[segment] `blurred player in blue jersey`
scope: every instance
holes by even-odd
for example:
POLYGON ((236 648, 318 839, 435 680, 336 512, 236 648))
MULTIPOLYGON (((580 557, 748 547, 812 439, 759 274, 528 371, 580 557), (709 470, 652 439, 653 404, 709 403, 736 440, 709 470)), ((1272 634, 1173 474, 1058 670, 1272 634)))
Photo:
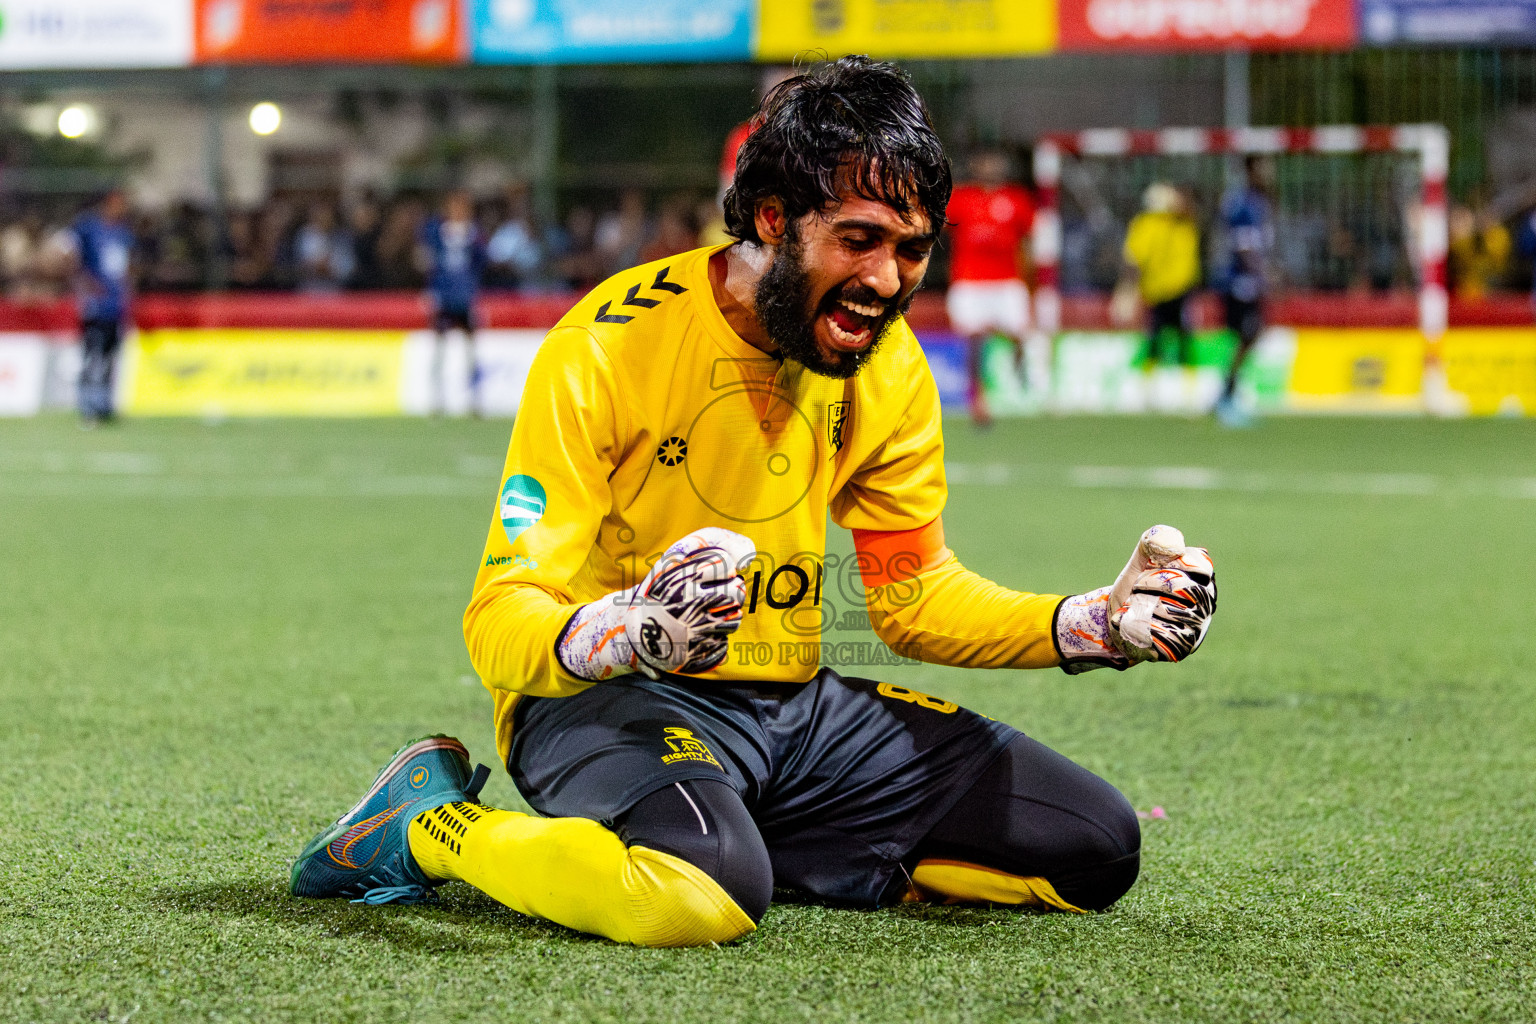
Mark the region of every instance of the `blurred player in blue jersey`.
POLYGON ((135 239, 127 222, 127 199, 122 191, 115 189, 107 193, 96 207, 80 214, 65 237, 74 261, 74 282, 82 335, 83 360, 78 399, 83 426, 91 426, 114 417, 113 390, 116 354, 120 346, 131 299, 130 268, 135 239))
POLYGON ((1221 212, 1225 246, 1216 283, 1223 301, 1226 324, 1238 338, 1238 346, 1214 413, 1226 426, 1246 426, 1251 416, 1237 404, 1235 393, 1239 371, 1264 327, 1264 304, 1267 287, 1267 264, 1274 242, 1274 221, 1270 196, 1274 179, 1274 164, 1270 159, 1253 154, 1244 159, 1244 186, 1225 197, 1221 212))
MULTIPOLYGON (((1516 248, 1519 254, 1527 260, 1536 263, 1536 208, 1527 213, 1521 221, 1516 233, 1516 248)), ((1532 298, 1533 308, 1536 308, 1536 275, 1533 275, 1532 290, 1532 298)))
POLYGON ((445 410, 448 404, 444 365, 447 333, 456 328, 462 331, 466 341, 471 413, 480 412, 479 368, 475 347, 476 316, 475 304, 487 260, 485 238, 474 220, 472 199, 466 192, 456 191, 449 194, 444 203, 442 216, 430 218, 422 228, 421 245, 428 272, 428 289, 432 310, 432 324, 436 337, 430 379, 434 412, 445 410))

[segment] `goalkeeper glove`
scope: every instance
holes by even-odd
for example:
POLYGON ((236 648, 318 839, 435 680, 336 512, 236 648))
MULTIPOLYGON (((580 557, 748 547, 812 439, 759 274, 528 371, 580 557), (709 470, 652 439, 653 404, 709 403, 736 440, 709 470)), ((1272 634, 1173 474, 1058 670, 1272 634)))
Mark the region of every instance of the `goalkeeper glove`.
POLYGON ((1143 534, 1132 556, 1113 585, 1065 599, 1056 611, 1054 633, 1063 671, 1073 674, 1107 666, 1121 671, 1140 661, 1181 661, 1198 649, 1206 634, 1218 600, 1213 564, 1206 549, 1185 546, 1181 532, 1169 526, 1154 526, 1143 534))
POLYGON ((756 555, 755 545, 745 536, 713 526, 690 533, 669 547, 639 584, 577 608, 555 645, 560 664, 573 675, 594 682, 637 671, 655 679, 663 672, 700 673, 716 667, 726 660, 728 637, 740 627, 745 599, 745 585, 739 573, 756 555))

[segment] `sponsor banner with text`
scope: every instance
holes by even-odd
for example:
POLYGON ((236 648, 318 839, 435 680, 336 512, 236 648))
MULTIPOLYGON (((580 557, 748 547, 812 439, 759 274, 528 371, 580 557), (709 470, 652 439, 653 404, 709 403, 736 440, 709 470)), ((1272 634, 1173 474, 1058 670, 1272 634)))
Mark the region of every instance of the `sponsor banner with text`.
POLYGON ((1045 53, 1053 48, 1056 36, 1056 0, 770 0, 764 0, 760 15, 758 59, 786 61, 805 51, 823 50, 830 54, 865 53, 878 57, 982 57, 1045 53))
MULTIPOLYGON (((515 414, 531 364, 546 332, 541 329, 483 330, 477 333, 472 374, 469 349, 462 335, 453 331, 442 344, 431 331, 314 329, 175 329, 150 330, 129 336, 118 382, 123 411, 133 416, 293 416, 468 415, 473 409, 486 416, 509 417, 515 414)), ((5 413, 8 348, 0 340, 0 415, 5 413)))
POLYGON ((469 0, 473 58, 480 63, 581 63, 667 61, 729 61, 750 59, 752 35, 759 0, 652 0, 640 4, 631 0, 469 0))
POLYGON ((42 409, 50 347, 45 336, 39 334, 0 332, 0 417, 33 416, 42 409))
POLYGON ((406 331, 351 331, 235 329, 176 329, 142 331, 124 347, 123 386, 124 413, 157 416, 193 415, 213 417, 255 415, 358 416, 398 414, 401 410, 401 370, 406 331))
POLYGON ((1529 44, 1536 41, 1536 0, 1363 0, 1360 18, 1362 42, 1369 45, 1413 44, 1448 45, 1529 44))
POLYGON ((193 53, 193 0, 3 0, 0 4, 0 69, 46 68, 171 67, 190 65, 193 53))
POLYGON ((1462 411, 1476 415, 1536 415, 1536 330, 1513 328, 1465 328, 1449 330, 1437 349, 1445 374, 1447 389, 1462 411))
POLYGON ((196 59, 205 62, 305 62, 309 61, 388 62, 397 61, 442 62, 462 60, 465 35, 460 0, 196 0, 196 59))
POLYGON ((516 413, 531 365, 545 335, 544 329, 485 329, 477 332, 474 349, 475 370, 471 374, 469 350, 460 332, 453 332, 440 344, 431 331, 412 331, 407 337, 403 355, 401 397, 402 411, 409 415, 445 414, 466 415, 473 409, 488 417, 510 417, 516 413))
POLYGON ((1222 49, 1347 48, 1357 41, 1357 18, 1355 0, 1059 0, 1060 50, 1123 50, 1129 48, 1167 50, 1222 49))
MULTIPOLYGON (((1001 416, 1059 413, 1113 414, 1154 413, 1189 415, 1209 412, 1219 395, 1236 346, 1231 333, 1224 331, 1199 331, 1192 340, 1185 365, 1178 365, 1174 352, 1161 352, 1153 359, 1145 334, 1129 331, 1063 331, 1052 344, 1038 334, 1026 343, 1022 360, 1008 341, 990 341, 982 358, 983 387, 991 413, 1001 416)), ((1239 379, 1239 394, 1261 412, 1273 412, 1287 409, 1287 388, 1296 349, 1295 332, 1287 328, 1268 328, 1246 363, 1239 379)), ((953 335, 925 331, 920 337, 944 405, 957 411, 967 408, 966 343, 953 335)))
MULTIPOLYGON (((126 414, 165 416, 301 416, 460 415, 513 416, 544 330, 498 329, 478 332, 472 374, 469 348, 456 332, 440 345, 432 331, 313 329, 163 329, 131 334, 124 348, 118 391, 126 414)), ((1477 415, 1536 415, 1536 328, 1453 328, 1433 347, 1415 329, 1271 328, 1265 331, 1238 379, 1242 400, 1260 413, 1414 414, 1429 411, 1477 415)), ((1065 331, 1052 340, 1038 334, 1028 341, 1021 361, 1010 342, 990 342, 983 359, 983 385, 994 415, 1152 413, 1198 416, 1211 410, 1236 347, 1229 332, 1198 331, 1182 366, 1167 352, 1152 360, 1145 337, 1134 331, 1065 331)), ((0 417, 33 415, 42 407, 69 407, 73 398, 67 385, 80 372, 76 350, 40 334, 0 333, 0 417)), ((967 406, 965 341, 946 332, 923 331, 921 341, 945 407, 959 413, 967 406)))
POLYGON ((1288 408, 1309 412, 1365 412, 1408 413, 1424 411, 1426 342, 1418 329, 1363 328, 1359 329, 1295 329, 1295 356, 1286 403, 1288 408))

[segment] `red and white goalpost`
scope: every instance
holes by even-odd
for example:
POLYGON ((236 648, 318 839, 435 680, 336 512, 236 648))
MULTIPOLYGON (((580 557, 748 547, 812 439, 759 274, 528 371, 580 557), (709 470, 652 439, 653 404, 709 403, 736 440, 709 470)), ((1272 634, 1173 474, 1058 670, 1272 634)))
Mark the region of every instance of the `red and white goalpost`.
POLYGON ((1339 125, 1308 128, 1256 128, 1238 129, 1168 128, 1157 130, 1097 129, 1042 137, 1034 149, 1034 173, 1039 205, 1031 240, 1037 276, 1036 321, 1042 331, 1052 335, 1062 327, 1059 275, 1063 236, 1060 202, 1064 159, 1274 154, 1314 154, 1321 155, 1395 153, 1415 158, 1418 169, 1417 209, 1409 211, 1407 241, 1414 266, 1418 297, 1419 324, 1427 340, 1436 340, 1445 332, 1448 312, 1446 264, 1448 233, 1446 182, 1449 152, 1448 133, 1442 125, 1364 126, 1339 125))

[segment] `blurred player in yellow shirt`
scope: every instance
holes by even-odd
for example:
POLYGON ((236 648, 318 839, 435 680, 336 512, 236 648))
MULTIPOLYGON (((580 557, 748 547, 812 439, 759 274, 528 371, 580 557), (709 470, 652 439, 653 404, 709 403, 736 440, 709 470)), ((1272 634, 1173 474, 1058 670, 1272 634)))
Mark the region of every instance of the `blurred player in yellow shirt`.
POLYGON ((476 803, 487 769, 472 771, 462 743, 436 736, 403 747, 359 803, 307 846, 290 875, 294 894, 387 902, 429 899, 434 885, 462 879, 516 910, 621 941, 660 947, 729 941, 755 929, 777 884, 860 907, 922 898, 1074 911, 1107 908, 1133 884, 1140 860, 1136 815, 1112 786, 1013 728, 912 689, 840 674, 824 663, 819 641, 826 598, 836 587, 861 589, 879 639, 906 657, 957 666, 1086 669, 1185 658, 1200 645, 1216 603, 1210 558, 1169 527, 1150 529, 1113 585, 1071 597, 1013 592, 966 570, 946 545, 941 516, 947 495, 937 388, 902 314, 924 276, 950 194, 950 168, 919 97, 896 67, 852 56, 791 79, 768 95, 740 154, 725 209, 732 242, 622 272, 598 287, 553 328, 530 370, 464 627, 471 658, 494 703, 499 756, 539 818, 476 803), (830 567, 824 553, 827 516, 855 535, 857 566, 830 567))
POLYGON ((1474 208, 1459 206, 1453 208, 1450 215, 1448 257, 1455 296, 1465 299, 1483 299, 1492 291, 1502 287, 1509 274, 1514 245, 1510 232, 1482 204, 1474 208))
POLYGON ((1177 365, 1188 365, 1191 338, 1188 317, 1188 300, 1201 281, 1200 232, 1187 196, 1173 185, 1155 181, 1145 192, 1142 210, 1130 223, 1123 249, 1123 269, 1112 310, 1113 321, 1123 325, 1132 322, 1138 302, 1147 310, 1148 362, 1161 361, 1165 332, 1172 332, 1177 365))

